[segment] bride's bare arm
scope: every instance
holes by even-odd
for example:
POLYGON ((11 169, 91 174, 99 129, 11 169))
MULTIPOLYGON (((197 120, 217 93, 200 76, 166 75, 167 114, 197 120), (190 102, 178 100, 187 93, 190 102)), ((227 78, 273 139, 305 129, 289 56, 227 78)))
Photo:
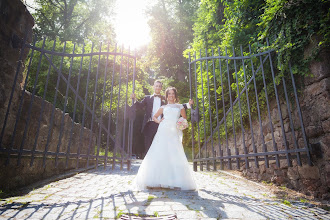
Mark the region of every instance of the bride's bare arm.
POLYGON ((186 112, 184 108, 182 109, 181 110, 181 116, 186 119, 187 119, 186 112))
POLYGON ((155 115, 154 115, 152 119, 153 119, 154 122, 159 123, 164 119, 158 120, 158 118, 163 112, 163 108, 159 108, 155 115))

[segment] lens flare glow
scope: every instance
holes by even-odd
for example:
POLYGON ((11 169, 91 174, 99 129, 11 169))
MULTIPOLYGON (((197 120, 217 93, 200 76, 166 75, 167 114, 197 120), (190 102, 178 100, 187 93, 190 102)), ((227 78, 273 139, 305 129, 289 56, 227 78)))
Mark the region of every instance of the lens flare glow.
POLYGON ((116 3, 115 14, 116 12, 115 23, 115 30, 117 37, 118 44, 122 44, 126 47, 130 46, 129 47, 133 49, 140 47, 149 43, 151 39, 150 34, 150 29, 147 23, 147 19, 144 13, 144 11, 149 4, 150 6, 150 1, 146 0, 117 0, 116 3))

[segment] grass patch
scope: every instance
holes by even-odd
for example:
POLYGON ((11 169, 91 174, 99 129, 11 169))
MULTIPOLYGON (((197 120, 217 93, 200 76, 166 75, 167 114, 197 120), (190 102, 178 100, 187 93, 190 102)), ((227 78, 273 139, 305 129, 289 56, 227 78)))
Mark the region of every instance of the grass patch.
POLYGON ((309 203, 309 201, 305 199, 301 198, 300 201, 300 202, 305 203, 309 203))
POLYGON ((119 210, 118 215, 117 213, 116 219, 120 219, 120 217, 124 214, 126 214, 122 211, 124 210, 119 210))
POLYGON ((101 210, 97 210, 97 213, 92 217, 95 218, 100 218, 101 210))
POLYGON ((283 204, 291 207, 292 206, 291 202, 290 202, 287 200, 282 200, 282 202, 283 204))
POLYGON ((271 186, 274 184, 272 182, 262 181, 263 184, 271 186))
MULTIPOLYGON (((53 195, 54 194, 49 194, 45 196, 44 199, 46 199, 53 195)), ((40 201, 42 201, 41 199, 40 201)))
POLYGON ((147 201, 150 202, 157 197, 153 196, 148 196, 148 197, 147 201))
MULTIPOLYGON (((101 148, 99 149, 99 153, 98 155, 101 156, 105 156, 106 152, 105 151, 105 149, 101 148)), ((116 155, 117 158, 121 158, 123 155, 123 157, 127 156, 125 154, 121 155, 121 153, 119 152, 117 152, 116 155)), ((112 151, 108 151, 107 154, 108 152, 108 157, 112 157, 114 156, 114 152, 112 151)), ((97 146, 95 146, 95 155, 97 155, 97 150, 97 146)))
POLYGON ((285 186, 279 186, 279 188, 283 190, 287 190, 287 187, 285 186))
POLYGON ((148 206, 151 204, 152 200, 156 198, 157 197, 149 195, 147 201, 147 202, 143 205, 148 206))

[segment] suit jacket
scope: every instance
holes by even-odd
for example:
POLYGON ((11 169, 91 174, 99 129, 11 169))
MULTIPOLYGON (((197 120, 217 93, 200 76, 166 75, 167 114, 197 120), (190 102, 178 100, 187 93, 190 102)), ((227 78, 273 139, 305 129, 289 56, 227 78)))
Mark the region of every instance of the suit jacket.
MULTIPOLYGON (((153 106, 154 96, 152 95, 148 95, 144 97, 144 99, 140 102, 135 102, 135 104, 137 108, 141 108, 145 110, 144 118, 142 126, 141 132, 143 132, 146 124, 148 123, 146 122, 152 121, 152 114, 153 106)), ((166 104, 164 96, 161 96, 161 106, 166 104)))

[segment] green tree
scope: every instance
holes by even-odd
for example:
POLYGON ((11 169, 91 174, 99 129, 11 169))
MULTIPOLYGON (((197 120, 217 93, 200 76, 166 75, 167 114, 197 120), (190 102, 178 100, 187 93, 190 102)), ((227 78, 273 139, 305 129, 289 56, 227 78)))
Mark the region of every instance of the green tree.
POLYGON ((36 5, 35 10, 32 14, 35 18, 36 24, 34 31, 39 36, 46 36, 52 40, 56 39, 57 36, 62 41, 67 41, 82 42, 87 39, 92 40, 109 40, 114 39, 113 25, 111 23, 111 16, 113 13, 114 0, 39 0, 35 0, 36 5))
POLYGON ((188 74, 188 68, 187 60, 182 55, 184 50, 188 48, 189 43, 192 41, 193 37, 192 27, 193 23, 193 19, 198 6, 199 1, 195 0, 158 0, 156 4, 147 11, 147 15, 150 17, 149 24, 151 31, 152 41, 149 49, 147 58, 150 64, 148 69, 153 76, 156 77, 162 76, 169 77, 183 81, 188 74))

